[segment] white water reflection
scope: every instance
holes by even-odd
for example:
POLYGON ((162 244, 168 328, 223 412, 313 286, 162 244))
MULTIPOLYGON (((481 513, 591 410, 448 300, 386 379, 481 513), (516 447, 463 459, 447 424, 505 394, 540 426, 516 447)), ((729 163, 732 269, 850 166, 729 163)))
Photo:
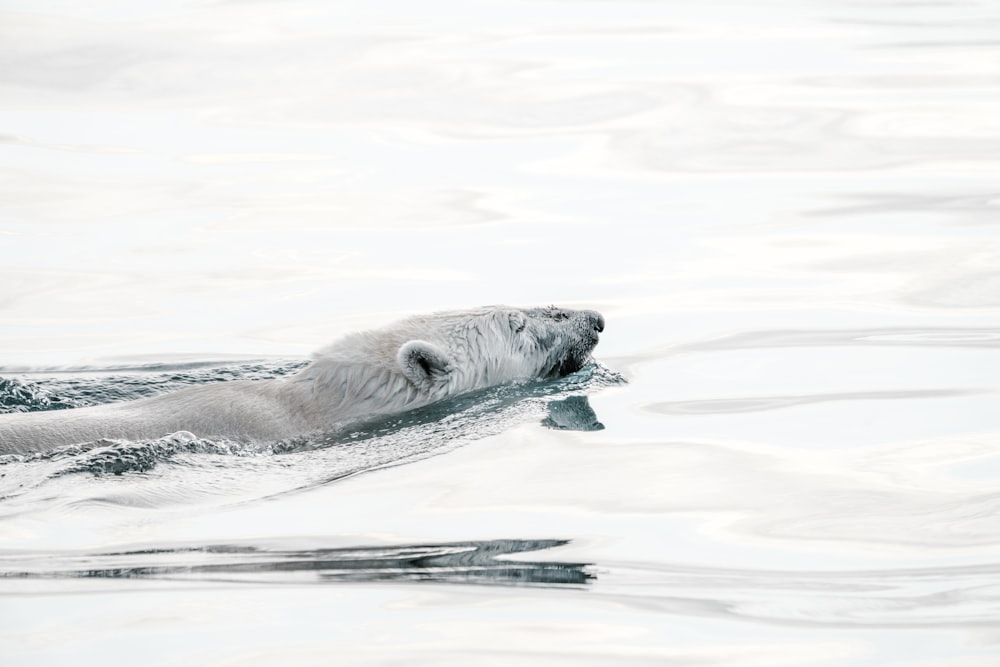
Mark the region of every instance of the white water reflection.
POLYGON ((0 18, 0 361, 4 377, 42 368, 117 369, 193 355, 198 359, 302 358, 336 336, 414 312, 492 303, 559 304, 600 309, 608 323, 596 356, 630 383, 589 393, 591 413, 567 404, 527 422, 458 435, 439 423, 440 456, 261 501, 267 490, 322 471, 302 455, 280 475, 246 460, 188 476, 184 468, 37 483, 41 469, 19 470, 32 487, 0 510, 0 557, 77 560, 135 549, 134 568, 149 566, 143 548, 182 555, 184 548, 242 543, 280 550, 300 565, 316 550, 510 542, 564 544, 530 557, 585 566, 594 579, 580 590, 324 582, 247 580, 219 590, 207 581, 2 578, 4 664, 81 661, 128 665, 150 652, 172 664, 391 663, 815 665, 978 666, 995 664, 1000 493, 1000 327, 1000 238, 995 231, 1000 209, 1000 9, 994 3, 566 1, 319 2, 6 0, 0 18))
POLYGON ((975 390, 953 389, 955 390, 910 390, 871 392, 849 392, 796 396, 774 396, 686 401, 659 402, 644 406, 645 410, 665 414, 708 414, 770 410, 836 401, 889 400, 959 397, 983 392, 975 390))

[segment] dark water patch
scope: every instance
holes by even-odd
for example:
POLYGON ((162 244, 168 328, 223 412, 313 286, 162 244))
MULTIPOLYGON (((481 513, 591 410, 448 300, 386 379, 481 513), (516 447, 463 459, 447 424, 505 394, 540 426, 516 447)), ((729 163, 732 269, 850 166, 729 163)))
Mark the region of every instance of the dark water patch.
POLYGON ((554 548, 567 544, 569 540, 547 539, 533 540, 501 539, 497 540, 395 546, 303 549, 278 549, 247 545, 212 545, 199 547, 159 548, 66 556, 7 557, 8 564, 0 572, 2 578, 35 579, 73 578, 78 579, 174 579, 260 583, 303 579, 318 583, 361 582, 423 582, 510 586, 540 585, 545 586, 582 586, 596 578, 587 568, 589 563, 542 561, 506 560, 505 556, 554 548))
POLYGON ((0 377, 0 414, 73 408, 85 405, 85 403, 62 397, 36 384, 13 378, 9 379, 0 377))
POLYGON ((85 406, 133 400, 156 395, 194 385, 240 380, 257 380, 272 379, 289 375, 310 363, 302 360, 225 364, 202 362, 182 365, 152 364, 129 368, 95 369, 74 372, 64 371, 50 375, 50 371, 37 371, 30 374, 30 382, 20 378, 0 379, 0 412, 32 411, 85 406))
POLYGON ((139 361, 132 363, 121 363, 49 366, 28 366, 6 365, 0 366, 0 374, 22 374, 44 376, 55 376, 69 374, 95 374, 106 375, 118 373, 158 373, 181 372, 202 369, 213 369, 225 367, 252 367, 256 365, 280 365, 289 362, 284 359, 238 358, 192 358, 187 355, 180 355, 173 360, 139 361))

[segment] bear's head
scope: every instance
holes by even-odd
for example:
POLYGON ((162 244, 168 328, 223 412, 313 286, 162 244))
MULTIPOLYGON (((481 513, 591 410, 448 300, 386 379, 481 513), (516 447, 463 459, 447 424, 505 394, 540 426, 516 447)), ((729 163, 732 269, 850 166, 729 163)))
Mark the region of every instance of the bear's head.
POLYGON ((474 311, 445 312, 411 319, 400 324, 413 328, 414 338, 402 342, 396 353, 396 360, 401 371, 408 381, 421 390, 448 396, 511 382, 561 377, 580 369, 589 359, 604 327, 604 318, 596 311, 576 311, 554 307, 523 309, 497 306, 474 311))
POLYGON ((586 364, 604 326, 604 319, 597 311, 577 311, 554 307, 521 309, 501 305, 469 310, 442 312, 408 318, 380 329, 352 334, 317 353, 314 363, 293 378, 301 388, 308 387, 309 398, 337 415, 396 412, 476 390, 507 383, 560 377, 576 371, 586 364))

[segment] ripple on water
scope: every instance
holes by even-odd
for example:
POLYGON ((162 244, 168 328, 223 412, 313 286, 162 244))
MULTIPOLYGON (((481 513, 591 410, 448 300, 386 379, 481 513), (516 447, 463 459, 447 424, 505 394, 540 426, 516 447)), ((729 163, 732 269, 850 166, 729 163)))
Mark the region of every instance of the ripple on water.
POLYGON ((11 579, 181 579, 190 581, 267 582, 307 581, 319 583, 361 582, 416 582, 516 586, 532 585, 553 586, 582 586, 595 578, 585 563, 549 561, 505 560, 507 556, 558 547, 567 544, 567 540, 547 539, 524 540, 502 539, 474 542, 322 548, 288 548, 278 545, 236 544, 196 546, 167 546, 108 552, 2 556, 0 560, 0 577, 11 579))

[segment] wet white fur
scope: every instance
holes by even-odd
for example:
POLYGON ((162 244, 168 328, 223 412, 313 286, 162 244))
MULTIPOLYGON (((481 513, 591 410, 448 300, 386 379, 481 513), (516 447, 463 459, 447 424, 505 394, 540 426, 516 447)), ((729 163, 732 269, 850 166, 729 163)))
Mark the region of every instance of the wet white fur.
POLYGON ((381 329, 351 334, 314 354, 313 363, 289 378, 260 381, 238 381, 197 386, 156 397, 94 407, 23 414, 0 415, 0 454, 27 453, 106 438, 133 440, 155 438, 179 431, 189 431, 200 437, 252 442, 267 442, 323 430, 352 419, 407 410, 471 391, 509 382, 554 376, 561 364, 579 367, 588 359, 604 321, 595 312, 554 309, 518 309, 498 306, 413 317, 381 329))

